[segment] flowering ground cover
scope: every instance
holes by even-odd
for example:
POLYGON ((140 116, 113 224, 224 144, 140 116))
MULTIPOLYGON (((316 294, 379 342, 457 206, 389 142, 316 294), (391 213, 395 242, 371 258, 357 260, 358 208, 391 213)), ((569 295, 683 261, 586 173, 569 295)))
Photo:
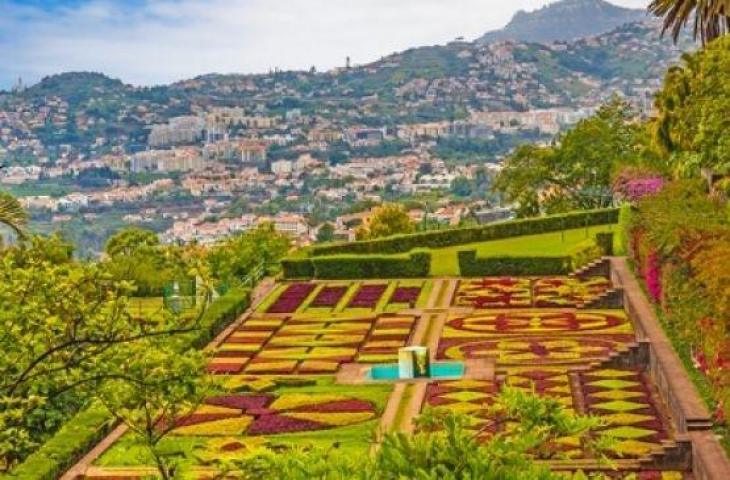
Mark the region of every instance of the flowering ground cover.
POLYGON ((335 374, 342 364, 357 362, 369 363, 395 361, 399 347, 406 346, 415 325, 415 317, 403 315, 390 314, 377 316, 354 317, 344 316, 298 317, 270 319, 253 318, 246 321, 222 343, 210 362, 208 369, 212 374, 291 374, 295 373, 312 374, 335 374))
POLYGON ((396 304, 408 304, 411 308, 414 307, 421 294, 421 287, 413 286, 415 287, 398 286, 393 293, 389 300, 389 305, 396 304))
POLYGON ((345 286, 324 286, 318 293, 317 295, 310 305, 310 307, 317 308, 335 308, 346 293, 349 287, 345 286))
POLYGON ((465 280, 461 281, 454 299, 454 305, 485 309, 524 308, 534 307, 539 308, 573 308, 581 306, 605 292, 610 288, 610 281, 604 277, 592 277, 585 279, 574 277, 560 276, 562 277, 491 277, 480 279, 465 280))
POLYGON ((583 305, 587 302, 605 292, 610 288, 610 282, 607 278, 601 277, 594 277, 584 280, 571 277, 556 277, 552 278, 546 278, 536 279, 533 284, 534 307, 574 307, 583 305))
MULTIPOLYGON (((240 453, 244 449, 266 446, 276 449, 290 447, 303 448, 307 447, 330 448, 333 443, 338 443, 342 452, 352 455, 366 455, 392 389, 391 385, 345 386, 335 384, 333 377, 281 376, 231 376, 226 378, 221 391, 207 399, 195 414, 177 420, 173 434, 163 440, 163 448, 176 452, 184 465, 210 465, 240 453)), ((133 466, 153 464, 153 460, 140 444, 130 435, 126 435, 112 446, 96 463, 101 466, 133 466)))
POLYGON ((624 313, 620 311, 556 311, 536 310, 516 311, 507 310, 476 314, 464 317, 456 315, 449 319, 442 333, 437 354, 440 359, 494 358, 499 366, 552 365, 567 365, 592 364, 608 358, 611 354, 622 350, 635 339, 631 325, 624 313))
POLYGON ((481 279, 461 281, 455 297, 455 304, 459 306, 468 306, 476 308, 523 308, 532 306, 531 293, 531 285, 532 279, 528 278, 508 277, 494 277, 481 279))
POLYGON ((272 305, 268 308, 267 312, 272 314, 293 313, 297 310, 304 301, 315 289, 315 285, 310 283, 295 283, 290 285, 283 291, 272 305))
POLYGON ((360 287, 348 305, 348 308, 360 308, 375 309, 382 296, 388 288, 388 284, 368 284, 360 286, 360 287))

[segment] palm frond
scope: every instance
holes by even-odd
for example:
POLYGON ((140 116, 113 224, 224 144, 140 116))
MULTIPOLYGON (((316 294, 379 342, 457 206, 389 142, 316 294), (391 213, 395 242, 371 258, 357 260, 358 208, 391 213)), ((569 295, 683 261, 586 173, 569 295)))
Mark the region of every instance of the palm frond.
POLYGON ((0 192, 0 224, 6 225, 18 234, 21 238, 25 237, 24 227, 27 225, 28 215, 22 207, 18 200, 11 195, 5 192, 0 192))

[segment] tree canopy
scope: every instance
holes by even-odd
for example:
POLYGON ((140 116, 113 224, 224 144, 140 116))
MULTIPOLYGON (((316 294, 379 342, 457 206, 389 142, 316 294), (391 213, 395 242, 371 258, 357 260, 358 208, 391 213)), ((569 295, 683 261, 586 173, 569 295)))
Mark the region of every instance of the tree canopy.
POLYGON ((415 231, 415 224, 410 218, 406 209, 402 204, 386 203, 373 209, 368 223, 362 225, 356 229, 356 236, 358 240, 365 240, 386 237, 398 234, 411 233, 415 231))

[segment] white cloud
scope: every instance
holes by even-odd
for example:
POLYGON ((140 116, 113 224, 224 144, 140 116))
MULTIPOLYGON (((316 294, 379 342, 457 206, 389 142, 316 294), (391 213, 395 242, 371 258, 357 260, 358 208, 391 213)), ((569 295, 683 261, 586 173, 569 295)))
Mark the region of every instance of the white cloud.
MULTIPOLYGON (((344 64, 347 55, 357 63, 368 62, 393 52, 416 46, 443 43, 460 36, 474 38, 489 30, 502 27, 517 9, 531 10, 549 2, 545 0, 365 0, 150 0, 134 7, 124 7, 111 0, 92 0, 75 9, 67 8, 49 12, 0 0, 0 9, 7 12, 0 20, 0 87, 19 75, 33 82, 44 75, 73 70, 101 71, 135 84, 165 83, 209 72, 262 72, 274 67, 300 69, 315 65, 321 70, 344 64)), ((646 6, 647 0, 624 0, 616 3, 637 7, 646 6)))

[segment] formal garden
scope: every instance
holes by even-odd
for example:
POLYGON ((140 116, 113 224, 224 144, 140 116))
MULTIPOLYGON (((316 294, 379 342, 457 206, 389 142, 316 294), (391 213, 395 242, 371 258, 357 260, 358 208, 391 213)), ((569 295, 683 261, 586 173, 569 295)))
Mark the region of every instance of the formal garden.
MULTIPOLYGON (((580 435, 559 437, 532 454, 558 471, 602 472, 614 478, 684 479, 680 469, 649 460, 673 449, 674 428, 651 380, 639 365, 617 367, 615 360, 637 346, 631 319, 622 309, 589 309, 585 305, 613 287, 606 276, 447 278, 443 279, 333 280, 279 282, 215 347, 208 361, 208 374, 216 380, 216 391, 186 415, 176 419, 157 449, 179 459, 178 464, 203 477, 241 464, 234 461, 259 452, 284 452, 303 448, 331 450, 339 455, 369 455, 385 435, 434 412, 451 412, 466 420, 466 429, 484 441, 512 428, 491 410, 502 391, 531 393, 555 401, 564 411, 598 419, 590 441, 580 435), (434 345, 434 360, 485 360, 492 365, 491 377, 435 380, 426 383, 420 394, 398 395, 392 382, 351 382, 346 373, 353 365, 397 364, 399 349, 415 342, 434 345), (597 454, 595 438, 606 442, 597 454), (390 409, 399 413, 396 422, 386 411, 390 409)), ((112 444, 90 468, 90 479, 112 474, 134 478, 155 466, 146 447, 130 432, 112 444)))

